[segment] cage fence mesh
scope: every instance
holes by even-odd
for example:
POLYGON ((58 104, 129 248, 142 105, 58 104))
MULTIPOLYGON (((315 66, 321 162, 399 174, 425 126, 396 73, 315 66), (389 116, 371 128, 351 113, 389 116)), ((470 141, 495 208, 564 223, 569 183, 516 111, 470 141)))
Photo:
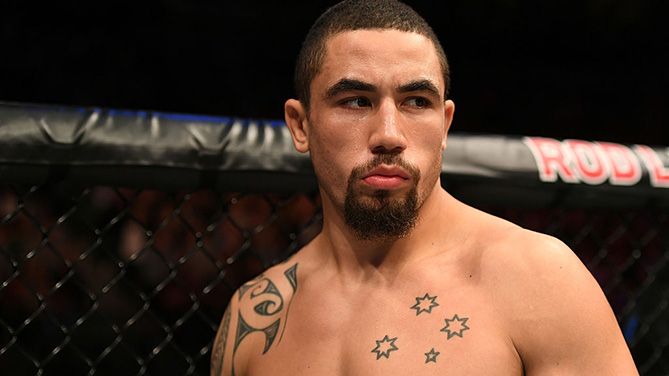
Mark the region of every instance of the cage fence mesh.
MULTIPOLYGON (((65 179, 32 186, 0 185, 0 370, 6 375, 208 375, 211 345, 227 302, 238 286, 293 253, 317 234, 322 224, 318 194, 285 195, 220 192, 205 189, 175 192, 100 186, 81 189, 65 179)), ((669 220, 666 210, 650 207, 628 210, 560 206, 537 209, 520 209, 498 204, 483 209, 525 227, 559 237, 573 249, 600 283, 613 307, 642 375, 669 375, 669 270, 669 220)))

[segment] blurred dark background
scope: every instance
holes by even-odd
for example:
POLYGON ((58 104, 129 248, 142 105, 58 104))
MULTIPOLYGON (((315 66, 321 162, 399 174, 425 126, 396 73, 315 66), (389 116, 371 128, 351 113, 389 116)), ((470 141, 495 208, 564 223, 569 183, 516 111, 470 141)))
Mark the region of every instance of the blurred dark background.
MULTIPOLYGON (((75 1, 69 0, 46 2, 3 0, 0 4, 0 100, 5 101, 103 107, 275 119, 283 119, 283 102, 292 95, 292 67, 302 39, 311 24, 333 1, 298 1, 128 0, 75 1)), ((456 0, 452 1, 407 1, 429 21, 439 36, 452 64, 452 99, 457 103, 453 131, 575 138, 657 145, 669 145, 669 131, 666 107, 669 97, 667 45, 669 2, 661 0, 608 1, 604 0, 456 0)))

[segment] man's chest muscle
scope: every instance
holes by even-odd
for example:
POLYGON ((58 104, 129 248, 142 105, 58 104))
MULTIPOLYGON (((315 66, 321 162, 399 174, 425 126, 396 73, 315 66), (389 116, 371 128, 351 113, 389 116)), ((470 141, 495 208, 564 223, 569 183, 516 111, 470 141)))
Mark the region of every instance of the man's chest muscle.
POLYGON ((404 375, 419 372, 424 375, 462 374, 475 375, 519 375, 523 372, 519 360, 495 313, 487 308, 484 300, 446 291, 429 291, 417 289, 421 292, 405 292, 386 297, 373 295, 352 297, 348 299, 331 299, 321 296, 295 296, 282 338, 272 349, 249 364, 250 375, 404 375))

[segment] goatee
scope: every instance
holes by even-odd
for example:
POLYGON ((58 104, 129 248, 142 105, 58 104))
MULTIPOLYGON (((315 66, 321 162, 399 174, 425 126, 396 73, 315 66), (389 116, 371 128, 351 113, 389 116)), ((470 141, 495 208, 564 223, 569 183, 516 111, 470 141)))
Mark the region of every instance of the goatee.
POLYGON ((379 154, 371 161, 365 165, 354 168, 349 178, 344 205, 344 216, 345 222, 357 235, 361 240, 373 240, 398 238, 407 236, 416 224, 418 212, 418 201, 417 184, 420 178, 420 172, 418 168, 405 162, 398 154, 379 154), (365 173, 382 164, 395 165, 400 167, 408 172, 414 185, 403 197, 393 198, 390 191, 381 189, 375 191, 372 197, 365 197, 359 192, 355 190, 355 186, 365 173))

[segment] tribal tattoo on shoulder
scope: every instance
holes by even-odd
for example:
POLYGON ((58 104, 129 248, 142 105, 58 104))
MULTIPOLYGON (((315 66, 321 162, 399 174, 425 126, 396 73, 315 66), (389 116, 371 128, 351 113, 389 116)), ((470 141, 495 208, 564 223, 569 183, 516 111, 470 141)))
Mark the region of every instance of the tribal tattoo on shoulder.
POLYGON ((227 342, 228 332, 230 324, 231 312, 231 304, 229 304, 225 310, 221 324, 221 328, 218 334, 215 339, 214 344, 210 365, 211 365, 212 374, 217 376, 221 375, 222 367, 223 363, 223 359, 225 352, 227 342))
POLYGON ((284 311, 284 298, 274 282, 270 279, 265 277, 258 278, 239 288, 239 301, 240 301, 233 353, 233 364, 232 373, 234 376, 234 357, 241 342, 250 334, 256 332, 262 332, 265 337, 265 343, 262 354, 266 353, 274 342, 280 330, 285 331, 287 317, 292 297, 297 289, 297 262, 283 272, 291 288, 287 295, 288 305, 284 311), (281 323, 282 315, 284 320, 283 327, 281 323))
POLYGON ((292 299, 298 287, 297 274, 297 262, 283 271, 284 281, 274 281, 262 274, 238 288, 238 310, 234 314, 227 310, 221 325, 220 335, 217 339, 212 356, 212 369, 215 375, 219 375, 223 364, 223 360, 229 329, 231 316, 236 316, 237 322, 234 334, 234 341, 231 361, 231 375, 235 375, 234 359, 240 345, 250 334, 258 332, 263 334, 265 341, 262 354, 267 353, 274 343, 279 343, 285 330, 289 311, 292 299), (280 289, 277 285, 285 285, 280 289))

